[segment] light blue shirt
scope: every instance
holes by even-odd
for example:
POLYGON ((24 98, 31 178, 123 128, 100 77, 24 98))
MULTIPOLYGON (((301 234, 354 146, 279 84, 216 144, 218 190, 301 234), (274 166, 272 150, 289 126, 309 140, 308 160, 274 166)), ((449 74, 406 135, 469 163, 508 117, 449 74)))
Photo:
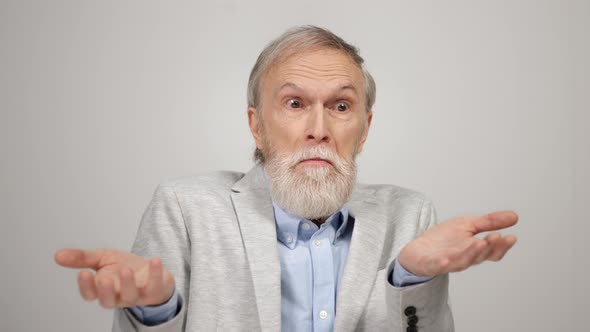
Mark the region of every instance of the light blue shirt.
POLYGON ((336 312, 337 291, 344 268, 352 234, 354 219, 350 217, 346 206, 331 216, 319 227, 310 221, 287 213, 273 203, 277 230, 277 245, 281 266, 281 313, 282 331, 332 331, 336 312))
MULTIPOLYGON (((289 214, 273 203, 277 234, 277 246, 281 267, 281 313, 282 331, 311 331, 320 332, 333 330, 338 288, 348 253, 354 225, 354 217, 350 215, 346 205, 330 217, 319 227, 309 220, 289 214)), ((171 299, 166 303, 159 306, 136 307, 128 308, 138 320, 149 326, 161 324, 173 318, 180 310, 182 299, 176 290, 171 299)), ((393 271, 388 279, 396 288, 429 281, 431 277, 417 277, 405 270, 396 260, 393 271)))

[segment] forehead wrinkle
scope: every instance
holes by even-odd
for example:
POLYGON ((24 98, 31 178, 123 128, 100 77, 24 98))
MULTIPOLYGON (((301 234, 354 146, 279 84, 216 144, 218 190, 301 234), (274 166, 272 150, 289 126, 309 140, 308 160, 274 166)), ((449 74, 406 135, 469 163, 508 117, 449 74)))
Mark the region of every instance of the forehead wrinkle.
POLYGON ((350 67, 342 64, 333 64, 321 65, 312 63, 308 64, 303 64, 299 63, 297 64, 288 64, 277 68, 277 73, 281 76, 302 76, 308 78, 318 78, 330 80, 340 78, 346 78, 351 82, 354 76, 351 72, 350 67))

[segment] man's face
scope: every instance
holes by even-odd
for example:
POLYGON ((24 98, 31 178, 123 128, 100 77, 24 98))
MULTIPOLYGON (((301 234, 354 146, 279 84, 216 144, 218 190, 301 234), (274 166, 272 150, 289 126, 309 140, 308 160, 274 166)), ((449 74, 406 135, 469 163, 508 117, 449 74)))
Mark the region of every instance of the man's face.
POLYGON ((337 211, 347 200, 352 190, 356 177, 355 157, 361 150, 366 139, 372 115, 365 110, 365 90, 362 72, 349 57, 336 50, 319 50, 293 56, 273 67, 263 78, 260 93, 261 106, 257 109, 249 108, 249 123, 258 148, 264 153, 265 167, 270 179, 270 189, 274 202, 289 212, 310 219, 322 219, 337 211))
MULTIPOLYGON (((350 159, 360 152, 367 136, 372 114, 365 110, 365 91, 363 73, 348 56, 337 50, 323 49, 293 56, 275 66, 263 77, 260 92, 261 107, 249 111, 250 120, 257 146, 268 160, 270 144, 275 152, 281 155, 287 155, 306 148, 321 146, 329 148, 341 158, 350 159), (261 112, 261 117, 254 116, 254 112, 261 112), (262 124, 258 123, 258 119, 262 120, 262 124)), ((331 167, 325 160, 313 159, 301 161, 296 168, 319 167, 331 167)))

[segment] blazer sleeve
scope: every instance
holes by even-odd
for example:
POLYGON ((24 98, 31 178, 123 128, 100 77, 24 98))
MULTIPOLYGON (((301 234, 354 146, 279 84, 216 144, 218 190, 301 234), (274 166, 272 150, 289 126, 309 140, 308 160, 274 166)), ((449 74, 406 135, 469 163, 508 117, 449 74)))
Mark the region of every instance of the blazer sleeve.
POLYGON ((144 331, 169 332, 184 331, 188 301, 188 295, 190 272, 190 240, 182 209, 175 190, 173 181, 169 181, 159 185, 143 215, 140 224, 132 249, 133 253, 147 258, 158 257, 162 260, 163 265, 174 275, 177 289, 182 299, 181 310, 174 318, 162 324, 154 326, 146 326, 136 319, 131 313, 123 309, 115 309, 112 332, 127 331, 144 331))
MULTIPOLYGON (((399 288, 395 287, 389 283, 388 278, 384 278, 386 291, 386 296, 387 312, 391 314, 390 321, 393 326, 393 331, 447 332, 454 332, 454 324, 449 302, 448 290, 449 278, 448 274, 438 276, 427 282, 420 284, 399 288), (415 330, 410 327, 415 325, 415 330)), ((420 213, 417 236, 430 227, 436 224, 436 212, 430 200, 426 199, 425 200, 420 213)), ((394 266, 394 261, 390 263, 386 275, 390 275, 394 266)))

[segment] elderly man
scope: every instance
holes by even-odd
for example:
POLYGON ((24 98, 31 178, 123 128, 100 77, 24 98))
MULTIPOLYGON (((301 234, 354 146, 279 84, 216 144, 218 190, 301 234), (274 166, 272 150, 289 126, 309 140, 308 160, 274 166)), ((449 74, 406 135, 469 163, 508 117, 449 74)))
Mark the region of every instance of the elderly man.
POLYGON ((453 319, 448 303, 448 273, 462 270, 486 260, 499 261, 517 240, 492 231, 482 239, 474 235, 513 226, 518 218, 513 212, 497 212, 477 217, 462 217, 436 225, 433 204, 420 193, 390 185, 365 185, 356 183, 355 156, 362 151, 372 120, 371 109, 375 100, 375 84, 356 48, 325 29, 306 26, 289 30, 262 51, 251 73, 248 89, 248 121, 256 146, 256 166, 247 173, 222 172, 167 181, 159 186, 141 221, 132 254, 108 249, 88 251, 69 249, 56 253, 56 261, 63 266, 95 269, 97 274, 81 270, 78 281, 81 295, 85 300, 99 300, 101 307, 116 308, 113 331, 209 331, 213 330, 268 331, 453 331, 453 319))

